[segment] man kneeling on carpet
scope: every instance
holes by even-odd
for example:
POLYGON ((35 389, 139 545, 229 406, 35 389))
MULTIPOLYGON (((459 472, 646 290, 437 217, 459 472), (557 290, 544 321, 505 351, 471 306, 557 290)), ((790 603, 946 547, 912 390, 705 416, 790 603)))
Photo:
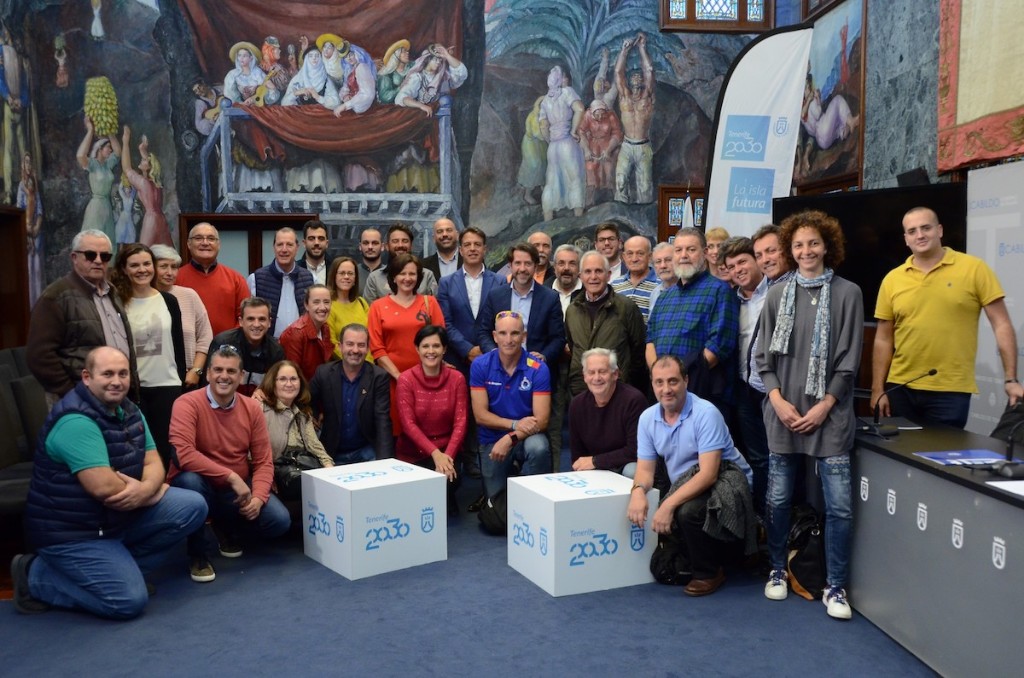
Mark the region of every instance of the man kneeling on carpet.
POLYGON ((16 555, 10 564, 16 609, 25 614, 45 612, 50 606, 83 610, 111 619, 130 619, 142 613, 151 592, 145 578, 185 536, 203 525, 207 512, 205 502, 195 492, 167 486, 162 462, 145 420, 137 406, 126 398, 130 385, 129 359, 119 350, 103 346, 88 352, 80 382, 57 403, 42 426, 25 513, 27 539, 37 547, 37 555, 16 555))
MULTIPOLYGON (((236 392, 243 378, 242 356, 234 346, 222 345, 210 354, 207 373, 209 384, 206 388, 187 393, 176 400, 172 412, 169 438, 177 453, 178 463, 168 472, 172 485, 193 490, 205 498, 222 557, 234 558, 242 555, 239 537, 242 531, 268 538, 279 536, 289 530, 290 518, 287 509, 271 491, 274 475, 273 459, 267 426, 260 403, 236 392)), ((208 540, 205 525, 201 524, 187 539, 191 578, 197 582, 209 582, 215 579, 215 571, 208 558, 212 545, 208 540)))
POLYGON ((647 492, 653 487, 657 457, 663 457, 672 485, 652 517, 653 529, 659 534, 677 536, 688 559, 692 578, 683 591, 689 596, 701 596, 713 593, 725 582, 723 565, 744 553, 748 555, 756 552, 756 521, 751 498, 752 471, 734 445, 721 413, 710 402, 687 392, 687 371, 682 359, 672 355, 659 357, 652 365, 652 387, 658 403, 645 410, 639 420, 637 450, 638 464, 627 512, 627 519, 639 528, 645 524, 648 512, 647 492))
POLYGON ((551 397, 550 378, 547 365, 527 354, 524 349, 527 338, 523 314, 506 310, 496 314, 492 335, 497 347, 474 360, 470 368, 471 407, 478 426, 480 466, 487 497, 492 498, 505 487, 507 478, 517 462, 521 476, 551 472, 551 461, 549 443, 546 433, 549 418, 551 397))

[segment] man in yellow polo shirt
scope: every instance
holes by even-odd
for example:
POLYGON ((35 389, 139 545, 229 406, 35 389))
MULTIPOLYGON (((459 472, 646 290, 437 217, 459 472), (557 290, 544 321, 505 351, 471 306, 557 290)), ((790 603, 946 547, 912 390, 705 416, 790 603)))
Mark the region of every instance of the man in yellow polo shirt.
POLYGON ((978 392, 975 379, 979 311, 984 311, 993 329, 1004 373, 1005 391, 1012 406, 1024 396, 1024 390, 1017 378, 1017 344, 1015 332, 1005 304, 1003 289, 991 268, 979 258, 941 246, 943 229, 935 212, 927 207, 915 207, 906 213, 902 221, 905 241, 912 253, 905 263, 887 274, 880 287, 875 313, 878 323, 873 350, 871 403, 878 406, 881 416, 906 416, 920 423, 938 423, 963 428, 967 422, 971 394, 978 392), (937 373, 918 380, 908 387, 883 395, 885 390, 927 374, 933 368, 937 373))

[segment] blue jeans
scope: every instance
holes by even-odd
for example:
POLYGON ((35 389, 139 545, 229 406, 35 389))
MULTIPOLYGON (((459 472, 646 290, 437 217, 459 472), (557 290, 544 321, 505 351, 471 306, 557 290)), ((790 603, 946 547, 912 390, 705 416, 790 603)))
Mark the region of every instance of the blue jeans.
POLYGON ((480 444, 480 464, 486 495, 491 498, 505 487, 507 478, 515 462, 520 462, 520 476, 540 474, 550 472, 551 464, 550 448, 547 436, 543 433, 538 433, 519 441, 510 451, 503 461, 499 462, 494 461, 489 457, 494 444, 480 444))
POLYGON ((110 619, 132 619, 142 612, 148 600, 144 575, 157 567, 177 543, 203 525, 207 515, 207 507, 201 496, 187 490, 171 487, 157 504, 140 510, 138 517, 118 538, 101 538, 72 542, 40 548, 28 572, 29 591, 32 597, 56 607, 79 609, 110 619))
MULTIPOLYGON (((908 388, 894 390, 888 397, 892 415, 911 419, 920 424, 942 424, 962 429, 965 427, 969 414, 971 393, 927 391, 908 388)), ((887 383, 886 388, 892 388, 895 384, 887 383)))
MULTIPOLYGON (((371 461, 376 460, 376 454, 374 446, 368 445, 359 449, 349 452, 331 455, 335 465, 343 465, 371 461)), ((385 433, 387 436, 391 433, 385 433)))
MULTIPOLYGON (((241 517, 234 502, 237 496, 231 489, 216 489, 210 481, 195 472, 182 472, 175 476, 171 483, 175 486, 191 490, 200 494, 207 504, 211 521, 228 534, 235 535, 242 531, 270 538, 282 535, 289 529, 291 521, 287 508, 272 492, 255 520, 250 521, 241 517)), ((215 544, 210 542, 204 524, 200 524, 188 537, 187 550, 189 557, 206 556, 213 552, 215 544)))
MULTIPOLYGON (((829 586, 846 587, 848 577, 852 530, 852 512, 850 456, 845 453, 829 457, 815 458, 817 471, 821 479, 825 505, 825 547, 827 582, 829 586)), ((766 526, 770 565, 774 569, 785 569, 787 561, 787 543, 790 527, 791 498, 802 455, 770 453, 767 495, 766 526)))

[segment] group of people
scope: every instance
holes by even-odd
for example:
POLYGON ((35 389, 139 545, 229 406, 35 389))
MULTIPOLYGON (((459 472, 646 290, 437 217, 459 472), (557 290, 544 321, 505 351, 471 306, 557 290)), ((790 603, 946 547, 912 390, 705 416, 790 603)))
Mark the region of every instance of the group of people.
MULTIPOLYGON (((176 540, 187 536, 191 577, 201 583, 215 578, 210 555, 241 556, 243 535, 282 535, 290 524, 288 508, 275 494, 273 465, 286 449, 302 447, 327 465, 396 457, 442 473, 451 483, 480 476, 484 500, 497 498, 509 477, 559 471, 563 422, 567 414, 572 470, 607 469, 634 479, 626 519, 641 527, 650 518, 658 534, 678 536, 689 563, 688 596, 708 595, 723 585, 727 563, 756 549, 757 524, 764 523, 771 569, 764 594, 773 601, 787 598, 786 545, 793 497, 802 491, 805 459, 819 480, 824 501, 827 586, 822 596, 830 617, 850 618, 846 594, 852 525, 850 458, 856 430, 853 396, 863 337, 863 303, 858 286, 834 274, 844 259, 844 237, 835 218, 808 210, 746 237, 726 239, 714 253, 729 282, 710 274, 711 249, 702 230, 682 229, 669 244, 624 236, 615 222, 596 225, 593 250, 582 252, 539 231, 509 248, 506 267, 496 272, 484 267, 487 234, 440 219, 432 227, 436 254, 421 260, 410 253, 414 233, 404 224, 362 231, 358 257, 331 257, 326 225, 310 220, 303 230, 304 256, 298 260, 298 234, 287 228, 275 233, 274 260, 246 278, 217 261, 220 236, 211 224, 198 224, 189 234, 190 261, 183 265, 175 250, 132 245, 121 250, 108 283, 111 242, 100 232, 81 232, 72 244, 72 272, 49 287, 33 310, 28 360, 54 406, 41 437, 27 516, 35 555, 18 555, 11 565, 19 611, 78 606, 109 617, 138 615, 147 597, 142 576, 176 540), (134 573, 116 585, 79 567, 83 557, 134 573), (658 507, 648 507, 646 495, 653 486, 662 491, 658 507)), ((973 351, 943 352, 930 337, 955 331, 972 347, 981 308, 995 330, 1011 404, 1024 395, 1016 376, 1016 340, 998 282, 984 262, 941 246, 942 227, 931 209, 915 208, 902 221, 911 257, 883 281, 876 312, 872 402, 888 413, 963 427, 973 383, 973 351), (897 392, 889 389, 917 373, 923 355, 943 376, 897 392)))

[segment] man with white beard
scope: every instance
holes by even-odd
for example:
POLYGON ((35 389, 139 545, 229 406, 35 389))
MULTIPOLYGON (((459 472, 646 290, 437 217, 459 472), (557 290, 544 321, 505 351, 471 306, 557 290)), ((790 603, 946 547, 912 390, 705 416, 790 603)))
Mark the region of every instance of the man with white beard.
POLYGON ((652 367, 658 357, 674 355, 682 359, 687 367, 690 391, 713 402, 725 414, 731 401, 733 366, 737 346, 738 326, 738 299, 726 283, 709 274, 704 254, 706 243, 703 232, 694 228, 683 228, 678 232, 674 241, 676 285, 660 294, 648 321, 646 357, 648 367, 652 367))

